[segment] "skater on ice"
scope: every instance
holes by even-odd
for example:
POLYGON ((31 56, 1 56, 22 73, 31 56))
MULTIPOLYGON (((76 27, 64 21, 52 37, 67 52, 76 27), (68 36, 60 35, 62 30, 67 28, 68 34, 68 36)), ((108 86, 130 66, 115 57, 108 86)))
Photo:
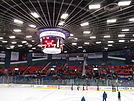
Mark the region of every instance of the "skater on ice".
POLYGON ((121 95, 119 91, 118 94, 118 101, 121 101, 121 95))
POLYGON ((84 95, 81 100, 82 101, 86 101, 84 95))
POLYGON ((105 91, 104 90, 103 97, 103 101, 106 101, 107 97, 107 95, 105 91))

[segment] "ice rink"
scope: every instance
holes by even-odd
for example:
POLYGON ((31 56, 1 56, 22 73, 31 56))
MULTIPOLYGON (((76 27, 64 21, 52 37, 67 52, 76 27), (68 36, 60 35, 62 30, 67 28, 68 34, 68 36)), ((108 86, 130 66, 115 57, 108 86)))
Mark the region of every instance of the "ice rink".
MULTIPOLYGON (((102 101, 102 97, 103 91, 80 91, 62 90, 46 89, 29 88, 0 88, 0 101, 81 101, 81 98, 84 96, 86 100, 87 101, 102 101)), ((134 92, 123 92, 125 91, 121 92, 121 101, 134 101, 134 92)), ((118 101, 117 94, 118 96, 118 92, 116 92, 106 91, 106 92, 108 96, 107 101, 118 101)))

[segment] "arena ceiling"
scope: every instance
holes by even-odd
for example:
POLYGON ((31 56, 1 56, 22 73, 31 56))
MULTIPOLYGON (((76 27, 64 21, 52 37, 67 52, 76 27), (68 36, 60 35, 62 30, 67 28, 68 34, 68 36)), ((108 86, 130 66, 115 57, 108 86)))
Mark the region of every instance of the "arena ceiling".
POLYGON ((65 44, 63 53, 74 53, 91 52, 112 51, 117 50, 121 50, 125 48, 133 49, 134 45, 134 7, 134 0, 0 0, 0 50, 24 51, 35 52, 41 52, 41 48, 39 44, 39 40, 36 34, 35 34, 38 29, 42 28, 55 27, 59 27, 67 30, 72 34, 69 38, 65 40, 65 44), (64 14, 68 14, 67 18, 61 17, 64 14))

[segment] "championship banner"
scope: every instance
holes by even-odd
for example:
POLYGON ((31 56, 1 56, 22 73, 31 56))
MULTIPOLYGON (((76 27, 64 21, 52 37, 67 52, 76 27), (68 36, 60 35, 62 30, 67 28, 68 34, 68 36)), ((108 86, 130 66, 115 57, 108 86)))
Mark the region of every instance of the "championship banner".
POLYGON ((0 53, 0 58, 5 58, 5 53, 0 53))
POLYGON ((46 60, 48 59, 48 55, 43 53, 32 53, 32 57, 35 58, 42 58, 46 60))
POLYGON ((100 52, 96 53, 88 53, 88 58, 103 58, 103 54, 100 52))
POLYGON ((61 59, 62 56, 59 54, 54 54, 56 55, 52 55, 52 59, 61 59))
POLYGON ((80 57, 78 56, 76 57, 69 57, 69 61, 82 60, 84 60, 84 57, 80 57))
POLYGON ((65 54, 53 54, 52 57, 52 59, 66 59, 67 55, 65 54))
POLYGON ((18 61, 19 59, 19 52, 11 52, 11 61, 18 61))

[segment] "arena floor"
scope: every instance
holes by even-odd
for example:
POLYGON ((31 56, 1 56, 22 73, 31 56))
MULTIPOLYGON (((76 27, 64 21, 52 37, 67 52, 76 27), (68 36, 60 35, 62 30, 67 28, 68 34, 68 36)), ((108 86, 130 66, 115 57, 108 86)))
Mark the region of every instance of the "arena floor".
MULTIPOLYGON (((62 90, 44 89, 22 88, 0 88, 0 101, 81 101, 81 98, 84 96, 86 100, 87 101, 102 101, 102 96, 103 92, 101 91, 80 91, 62 90)), ((134 92, 121 92, 121 101, 134 101, 134 92)), ((108 91, 106 92, 108 96, 107 101, 118 101, 117 94, 117 92, 112 92, 108 91)))

